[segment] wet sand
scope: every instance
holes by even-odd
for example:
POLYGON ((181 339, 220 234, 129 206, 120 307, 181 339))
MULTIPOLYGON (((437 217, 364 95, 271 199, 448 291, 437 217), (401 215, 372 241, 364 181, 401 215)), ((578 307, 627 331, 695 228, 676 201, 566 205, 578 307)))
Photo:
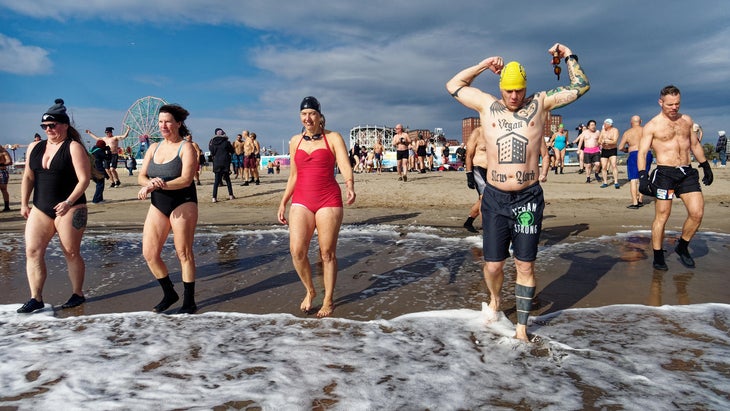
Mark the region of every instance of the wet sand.
MULTIPOLYGON (((598 242, 597 247, 624 247, 618 251, 599 250, 602 254, 593 259, 589 251, 575 258, 571 264, 538 260, 538 294, 551 295, 551 304, 543 306, 537 301, 538 311, 545 312, 558 308, 585 307, 624 303, 659 305, 710 302, 730 303, 720 278, 702 279, 704 266, 700 259, 695 270, 687 270, 669 256, 670 271, 665 274, 644 270, 632 271, 624 275, 611 262, 616 258, 650 267, 648 237, 648 233, 636 238, 634 246, 598 242), (560 290, 587 287, 584 291, 571 293, 560 290), (588 286, 584 274, 597 273, 601 276, 590 276, 588 286)), ((399 182, 395 173, 355 175, 357 202, 345 209, 344 225, 387 225, 404 237, 415 226, 433 227, 441 235, 459 237, 474 236, 462 228, 470 206, 477 200, 476 191, 467 189, 464 174, 460 172, 433 172, 425 174, 410 173, 408 183, 399 182)), ((241 244, 236 237, 229 239, 232 248, 244 248, 231 252, 218 242, 215 250, 197 249, 195 255, 216 252, 215 261, 198 267, 198 301, 202 311, 279 312, 296 314, 304 291, 289 261, 286 233, 282 229, 278 245, 241 244)), ((550 174, 548 182, 543 184, 547 203, 541 240, 543 246, 577 243, 632 231, 649 230, 653 216, 652 203, 638 210, 627 209, 630 198, 625 172, 620 173, 621 189, 599 188, 598 183, 586 184, 575 168, 569 168, 564 175, 550 174)), ((479 267, 479 244, 450 256, 460 265, 438 273, 431 262, 421 265, 425 278, 398 285, 398 293, 413 294, 413 304, 406 298, 388 301, 389 293, 384 291, 368 301, 358 297, 341 300, 334 316, 361 319, 378 317, 378 309, 391 317, 408 312, 467 307, 475 300, 488 298, 479 267), (456 283, 450 282, 448 270, 473 274, 456 283)), ((207 233, 282 228, 276 220, 276 210, 286 183, 286 169, 279 175, 262 174, 261 185, 240 186, 240 181, 234 180, 235 200, 227 200, 226 188, 219 188, 219 203, 211 203, 212 173, 204 170, 198 192, 200 208, 199 231, 207 233)), ((61 316, 113 312, 143 311, 157 303, 161 293, 140 256, 126 263, 125 278, 102 295, 89 295, 89 302, 78 309, 59 312, 61 316)), ((136 200, 136 178, 119 169, 123 185, 119 188, 105 188, 105 204, 89 205, 89 233, 117 236, 140 233, 150 202, 136 200)), ((12 175, 10 186, 12 213, 0 213, 0 231, 18 239, 18 245, 0 259, 0 304, 20 303, 27 299, 27 286, 24 273, 17 271, 25 257, 20 246, 25 221, 19 215, 20 175, 12 175)), ((371 274, 391 273, 398 269, 379 255, 361 256, 351 253, 342 244, 337 252, 341 257, 336 297, 351 296, 372 284, 371 274)), ((706 204, 701 232, 730 233, 730 170, 714 169, 715 181, 711 187, 703 187, 706 204)), ((65 271, 49 275, 44 294, 46 302, 60 305, 67 297, 69 286, 65 271)), ((87 288, 93 289, 103 282, 103 247, 117 246, 99 241, 100 256, 87 256, 87 288)), ((686 215, 681 200, 675 200, 667 231, 666 249, 670 251, 686 215)), ((165 255, 180 292, 179 271, 171 246, 165 255)), ((728 251, 725 243, 713 258, 722 262, 722 249, 728 251)), ((87 191, 88 200, 93 196, 93 185, 87 191)))

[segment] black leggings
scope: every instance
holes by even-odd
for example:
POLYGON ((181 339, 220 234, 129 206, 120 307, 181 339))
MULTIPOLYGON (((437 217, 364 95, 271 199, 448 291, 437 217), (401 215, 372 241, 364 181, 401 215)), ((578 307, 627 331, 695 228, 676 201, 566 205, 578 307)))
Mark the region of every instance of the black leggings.
POLYGON ((219 185, 224 181, 226 182, 228 190, 229 196, 233 196, 233 191, 231 182, 230 177, 230 170, 225 170, 221 171, 215 171, 215 177, 212 196, 214 198, 216 198, 219 185))

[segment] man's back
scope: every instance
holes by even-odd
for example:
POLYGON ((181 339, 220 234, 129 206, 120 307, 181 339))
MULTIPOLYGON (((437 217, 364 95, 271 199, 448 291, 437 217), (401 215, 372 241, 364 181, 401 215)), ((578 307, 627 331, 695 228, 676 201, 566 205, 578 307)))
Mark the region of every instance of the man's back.
POLYGON ((628 150, 629 152, 633 151, 637 151, 639 147, 639 143, 641 139, 643 128, 641 125, 634 125, 623 134, 622 139, 628 146, 628 150))

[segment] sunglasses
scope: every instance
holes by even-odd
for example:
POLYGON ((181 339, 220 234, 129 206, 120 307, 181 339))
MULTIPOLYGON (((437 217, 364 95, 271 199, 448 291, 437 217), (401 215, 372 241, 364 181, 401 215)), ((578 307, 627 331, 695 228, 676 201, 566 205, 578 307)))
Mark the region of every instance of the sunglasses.
POLYGON ((52 123, 48 124, 40 124, 40 126, 43 130, 50 129, 55 129, 58 124, 59 123, 52 123))

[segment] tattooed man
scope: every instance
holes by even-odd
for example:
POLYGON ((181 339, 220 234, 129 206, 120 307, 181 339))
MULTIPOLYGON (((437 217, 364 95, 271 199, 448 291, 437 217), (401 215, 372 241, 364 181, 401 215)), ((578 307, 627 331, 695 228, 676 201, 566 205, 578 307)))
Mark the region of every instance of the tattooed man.
POLYGON ((479 112, 487 154, 487 182, 482 201, 484 272, 485 281, 491 294, 490 309, 499 311, 501 290, 504 279, 504 266, 512 242, 517 272, 515 290, 517 313, 516 338, 527 341, 526 325, 535 290, 534 263, 536 258, 544 205, 543 193, 539 181, 545 182, 549 171, 548 163, 539 168, 540 156, 547 160, 547 148, 542 134, 547 112, 573 102, 589 90, 589 83, 578 62, 578 57, 566 46, 556 43, 548 52, 566 60, 570 85, 526 95, 527 79, 524 68, 517 62, 504 63, 502 57, 493 56, 456 74, 446 85, 448 92, 464 105, 479 112), (471 86, 472 81, 486 69, 500 75, 500 94, 497 98, 471 86))

